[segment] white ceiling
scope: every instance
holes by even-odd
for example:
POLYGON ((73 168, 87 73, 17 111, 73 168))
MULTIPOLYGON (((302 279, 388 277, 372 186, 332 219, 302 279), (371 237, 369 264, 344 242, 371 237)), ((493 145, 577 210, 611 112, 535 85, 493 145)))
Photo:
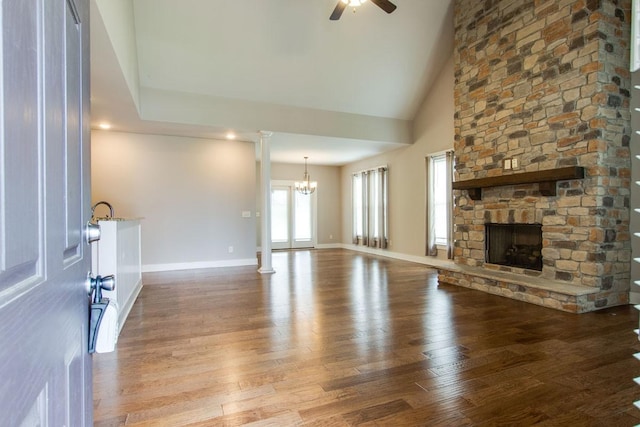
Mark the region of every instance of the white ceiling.
POLYGON ((257 141, 257 130, 273 131, 271 157, 276 162, 301 163, 304 155, 313 164, 340 165, 411 143, 412 121, 440 69, 452 52, 452 6, 450 0, 392 0, 398 7, 394 13, 388 15, 369 1, 352 13, 349 7, 338 22, 328 20, 337 0, 92 0, 92 127, 103 121, 111 122, 115 130, 213 138, 221 138, 229 131, 236 131, 240 140, 257 141))

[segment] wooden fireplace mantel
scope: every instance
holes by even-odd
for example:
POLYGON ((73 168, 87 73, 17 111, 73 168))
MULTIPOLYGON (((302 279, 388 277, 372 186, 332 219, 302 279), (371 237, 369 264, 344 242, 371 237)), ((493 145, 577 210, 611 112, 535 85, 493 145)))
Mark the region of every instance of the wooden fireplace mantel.
POLYGON ((510 185, 529 184, 535 183, 539 184, 540 193, 544 196, 556 196, 556 182, 561 180, 580 179, 584 178, 584 167, 578 166, 572 166, 562 168, 497 176, 489 177, 453 182, 452 188, 458 190, 468 190, 469 197, 473 200, 481 200, 482 196, 482 189, 486 188, 510 185))

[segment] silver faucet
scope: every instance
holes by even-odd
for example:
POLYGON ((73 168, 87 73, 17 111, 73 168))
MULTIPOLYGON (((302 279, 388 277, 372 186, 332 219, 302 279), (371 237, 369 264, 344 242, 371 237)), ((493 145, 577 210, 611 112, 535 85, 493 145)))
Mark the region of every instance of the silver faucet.
POLYGON ((99 201, 92 206, 91 210, 92 216, 92 220, 95 216, 94 212, 97 206, 102 205, 106 205, 109 209, 109 216, 106 218, 113 218, 114 214, 114 210, 111 204, 105 201, 99 201))

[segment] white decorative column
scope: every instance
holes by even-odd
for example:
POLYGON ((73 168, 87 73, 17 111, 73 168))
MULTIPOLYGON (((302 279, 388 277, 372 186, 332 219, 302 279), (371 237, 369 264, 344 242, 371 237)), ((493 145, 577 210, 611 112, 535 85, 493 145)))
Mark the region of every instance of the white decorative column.
POLYGON ((270 139, 273 133, 268 131, 260 131, 261 157, 261 190, 262 194, 261 237, 261 267, 258 271, 263 274, 275 273, 272 267, 272 251, 271 228, 271 180, 270 171, 271 167, 270 162, 270 139))

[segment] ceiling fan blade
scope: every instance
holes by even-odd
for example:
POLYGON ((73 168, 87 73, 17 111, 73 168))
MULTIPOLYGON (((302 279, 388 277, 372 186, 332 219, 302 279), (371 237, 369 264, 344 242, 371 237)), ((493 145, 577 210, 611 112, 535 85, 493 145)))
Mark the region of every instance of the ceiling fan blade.
POLYGON ((391 13, 398 7, 392 3, 388 0, 371 0, 372 2, 382 9, 387 13, 391 13))
POLYGON ((341 1, 339 0, 335 8, 330 17, 330 20, 339 20, 347 5, 341 1))

